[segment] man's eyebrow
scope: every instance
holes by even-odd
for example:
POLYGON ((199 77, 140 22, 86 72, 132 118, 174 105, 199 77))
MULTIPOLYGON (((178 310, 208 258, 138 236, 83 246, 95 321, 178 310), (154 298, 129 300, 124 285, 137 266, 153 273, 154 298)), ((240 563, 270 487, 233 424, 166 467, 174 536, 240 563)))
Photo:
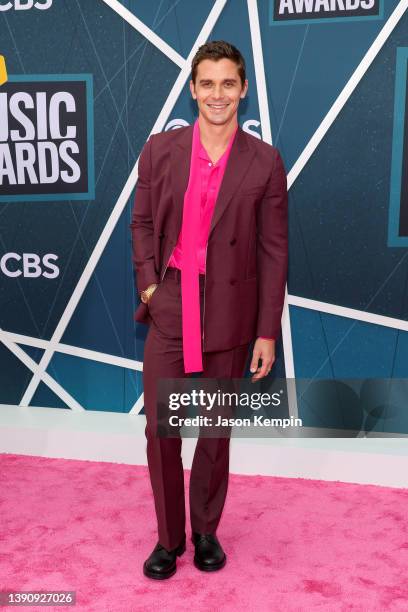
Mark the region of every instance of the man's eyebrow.
MULTIPOLYGON (((233 78, 229 78, 223 79, 223 82, 231 82, 236 83, 237 81, 237 79, 232 77, 233 78)), ((202 84, 207 83, 211 83, 212 81, 212 79, 200 79, 199 83, 202 84)))

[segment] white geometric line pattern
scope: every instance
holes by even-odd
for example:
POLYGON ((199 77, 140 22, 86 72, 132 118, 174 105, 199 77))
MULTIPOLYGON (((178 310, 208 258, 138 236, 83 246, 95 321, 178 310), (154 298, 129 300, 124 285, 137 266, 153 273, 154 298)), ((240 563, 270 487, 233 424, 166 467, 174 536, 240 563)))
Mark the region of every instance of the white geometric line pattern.
MULTIPOLYGON (((253 60, 254 62, 256 85, 261 125, 262 139, 266 142, 272 145, 272 134, 267 93, 267 89, 265 71, 263 57, 263 51, 258 11, 257 0, 247 0, 253 60)), ((285 373, 287 378, 295 378, 294 367, 293 349, 291 333, 289 309, 287 299, 287 283, 285 286, 285 298, 283 308, 281 324, 282 334, 283 352, 285 367, 285 373)), ((288 404, 290 416, 298 417, 297 400, 295 390, 291 384, 288 388, 288 404)))
MULTIPOLYGON (((55 352, 69 355, 98 362, 138 371, 143 371, 143 362, 110 354, 104 353, 81 347, 59 343, 56 347, 55 352)), ((49 347, 50 341, 11 332, 0 330, 0 340, 6 339, 12 342, 45 350, 49 347)))
POLYGON ((265 142, 272 144, 272 136, 269 109, 263 55, 263 51, 258 13, 257 0, 247 0, 247 4, 249 20, 253 60, 254 64, 256 85, 261 126, 262 138, 265 142))
POLYGON ((366 72, 386 41, 389 37, 408 7, 408 0, 401 0, 381 30, 356 69, 337 98, 292 168, 288 174, 288 188, 290 188, 311 157, 332 124, 366 72))
MULTIPOLYGON (((43 357, 38 365, 8 337, 18 335, 0 330, 0 340, 24 363, 33 371, 34 375, 20 403, 21 407, 29 404, 41 379, 51 388, 57 387, 59 397, 66 393, 45 371, 54 353, 62 347, 66 350, 68 346, 59 343, 83 292, 137 181, 138 159, 100 237, 54 333, 45 350, 43 357)), ((288 174, 288 188, 290 189, 359 82, 407 9, 408 0, 401 0, 389 18, 355 71, 288 174)), ((151 132, 161 131, 189 74, 191 58, 196 50, 195 45, 186 60, 139 20, 116 0, 102 0, 107 4, 160 49, 182 69, 151 132)), ((286 294, 285 301, 285 315, 289 304, 351 318, 362 321, 408 331, 406 321, 347 308, 286 294)), ((223 8, 227 0, 216 0, 207 20, 196 41, 196 46, 205 41, 223 8)), ((82 349, 76 349, 84 353, 80 356, 95 354, 91 359, 100 360, 117 365, 117 357, 82 349)), ((75 409, 83 410, 68 393, 70 401, 66 404, 75 409)), ((260 114, 262 118, 266 93, 262 99, 258 91, 260 114)), ((248 0, 249 15, 253 17, 255 0, 248 0)), ((132 369, 140 369, 133 365, 141 363, 130 360, 126 360, 132 369)), ((288 317, 283 316, 282 329, 289 324, 288 317)), ((132 409, 141 408, 141 396, 132 409)), ((265 126, 265 122, 262 122, 262 133, 266 141, 265 126)), ((252 46, 255 44, 251 25, 252 46)), ((259 61, 254 70, 259 70, 259 61)), ((39 342, 43 342, 36 339, 30 339, 39 342)))
MULTIPOLYGON (((41 372, 41 380, 61 399, 65 402, 68 407, 75 411, 83 411, 84 409, 69 393, 46 372, 41 372)), ((1 341, 21 362, 35 374, 38 372, 38 364, 17 345, 6 337, 6 332, 1 331, 1 341)))
POLYGON ((288 301, 290 305, 296 306, 304 308, 355 320, 362 322, 378 325, 403 331, 408 331, 408 321, 363 311, 328 303, 322 302, 307 298, 289 295, 288 301))
POLYGON ((135 29, 141 33, 147 40, 155 46, 165 55, 177 65, 181 68, 183 68, 186 60, 152 30, 149 28, 130 11, 126 8, 117 0, 102 0, 108 5, 135 29))
POLYGON ((129 412, 129 414, 139 414, 139 413, 142 409, 144 406, 144 394, 142 391, 142 393, 137 400, 134 405, 129 412))

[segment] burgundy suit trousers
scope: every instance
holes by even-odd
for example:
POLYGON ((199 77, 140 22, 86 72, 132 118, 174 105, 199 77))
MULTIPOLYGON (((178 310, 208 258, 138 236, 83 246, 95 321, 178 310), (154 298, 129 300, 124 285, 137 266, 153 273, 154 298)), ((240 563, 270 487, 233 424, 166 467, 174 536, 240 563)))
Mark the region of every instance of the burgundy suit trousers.
MULTIPOLYGON (((151 320, 144 348, 143 380, 144 386, 144 403, 147 422, 145 432, 147 440, 147 457, 157 519, 159 542, 168 550, 174 549, 181 541, 185 532, 185 520, 184 474, 181 454, 182 438, 160 437, 156 436, 157 400, 157 383, 159 378, 182 378, 200 375, 196 373, 185 374, 183 362, 181 291, 180 273, 179 269, 168 267, 164 278, 153 294, 148 307, 151 320)), ((220 520, 226 497, 228 485, 230 437, 214 438, 198 437, 190 475, 189 494, 191 530, 200 533, 215 533, 220 520)), ((203 353, 203 368, 202 377, 215 378, 239 378, 243 376, 248 356, 249 343, 228 350, 203 353)), ((201 331, 204 311, 204 275, 200 275, 200 295, 201 331)))

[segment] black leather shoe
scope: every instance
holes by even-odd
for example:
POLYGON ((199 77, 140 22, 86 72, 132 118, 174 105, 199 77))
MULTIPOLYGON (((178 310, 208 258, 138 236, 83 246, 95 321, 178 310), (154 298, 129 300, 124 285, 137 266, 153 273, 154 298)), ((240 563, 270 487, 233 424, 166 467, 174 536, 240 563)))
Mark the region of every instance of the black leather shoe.
POLYGON ((186 538, 184 534, 183 539, 179 546, 170 551, 165 548, 158 542, 153 551, 146 561, 144 562, 143 569, 144 575, 154 579, 168 579, 176 573, 176 558, 184 553, 186 549, 186 538))
POLYGON ((215 534, 201 534, 194 532, 192 534, 192 541, 195 547, 194 565, 199 569, 203 571, 215 571, 221 569, 226 563, 226 556, 215 534))

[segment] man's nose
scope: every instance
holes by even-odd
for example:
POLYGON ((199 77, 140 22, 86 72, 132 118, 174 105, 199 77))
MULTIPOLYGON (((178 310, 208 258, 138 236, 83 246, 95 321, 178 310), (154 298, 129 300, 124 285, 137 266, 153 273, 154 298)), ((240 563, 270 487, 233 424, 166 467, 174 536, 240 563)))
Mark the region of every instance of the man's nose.
POLYGON ((215 85, 213 93, 213 97, 217 99, 221 99, 223 96, 223 88, 221 84, 217 85, 215 85))

